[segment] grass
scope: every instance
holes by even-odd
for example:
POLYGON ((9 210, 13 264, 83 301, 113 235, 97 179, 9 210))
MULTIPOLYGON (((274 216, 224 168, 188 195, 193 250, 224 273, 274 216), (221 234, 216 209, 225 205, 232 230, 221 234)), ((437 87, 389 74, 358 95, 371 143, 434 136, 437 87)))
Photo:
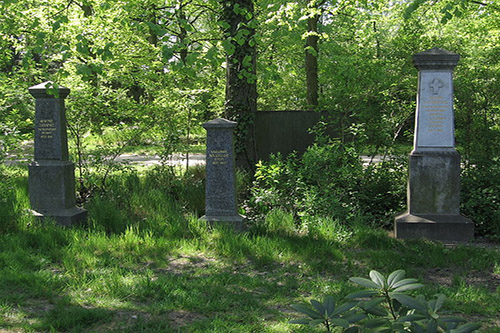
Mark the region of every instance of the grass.
POLYGON ((288 324, 288 320, 298 316, 289 305, 332 295, 339 299, 358 288, 347 281, 350 276, 367 276, 371 268, 386 273, 401 268, 426 285, 421 291, 428 298, 439 292, 449 297, 445 307, 454 313, 483 324, 482 332, 499 332, 500 291, 499 284, 500 250, 496 247, 483 247, 471 244, 449 246, 439 243, 420 240, 403 241, 390 238, 385 231, 360 225, 348 227, 337 221, 318 216, 308 231, 296 230, 292 215, 275 209, 245 233, 235 234, 228 230, 216 228, 210 230, 198 218, 203 208, 203 173, 196 169, 181 177, 174 177, 164 170, 156 169, 141 173, 131 172, 111 177, 105 193, 97 193, 88 204, 89 218, 88 226, 61 228, 49 223, 38 223, 25 211, 28 207, 26 170, 9 168, 2 171, 7 181, 2 184, 0 211, 0 331, 13 332, 65 331, 176 332, 315 332, 311 329, 288 324))
MULTIPOLYGON (((123 129, 119 130, 115 128, 105 128, 101 134, 96 133, 83 135, 83 144, 86 150, 91 154, 95 153, 104 147, 121 147, 122 154, 152 155, 159 154, 163 149, 161 141, 161 134, 146 131, 138 134, 135 129, 123 129)), ((185 153, 188 152, 191 154, 205 152, 205 132, 201 127, 196 129, 195 133, 190 135, 189 139, 184 136, 179 138, 179 142, 176 146, 175 152, 185 153)), ((70 137, 69 146, 72 147, 76 146, 74 138, 70 137)))

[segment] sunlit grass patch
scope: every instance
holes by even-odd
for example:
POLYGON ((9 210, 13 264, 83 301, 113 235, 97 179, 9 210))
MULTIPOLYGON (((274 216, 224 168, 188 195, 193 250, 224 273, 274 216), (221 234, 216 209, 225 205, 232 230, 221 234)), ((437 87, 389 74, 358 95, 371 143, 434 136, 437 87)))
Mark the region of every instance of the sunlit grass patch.
POLYGON ((467 315, 492 327, 498 310, 499 296, 495 278, 500 260, 499 249, 462 245, 447 246, 440 243, 420 240, 404 241, 389 237, 386 231, 372 228, 361 223, 352 225, 326 217, 310 217, 298 225, 293 214, 282 210, 271 210, 263 220, 249 223, 247 232, 240 233, 199 220, 198 199, 190 199, 190 194, 204 191, 198 170, 191 170, 187 177, 153 169, 142 173, 112 174, 106 192, 97 192, 87 204, 89 222, 84 226, 65 228, 29 219, 25 175, 16 179, 11 198, 16 205, 14 228, 0 232, 0 308, 2 329, 34 331, 127 331, 252 332, 311 332, 311 330, 291 326, 287 321, 296 318, 289 305, 333 295, 340 299, 358 289, 347 279, 352 276, 364 276, 372 269, 387 272, 402 268, 426 285, 422 292, 429 298, 439 292, 447 295, 447 307, 454 313, 467 315))

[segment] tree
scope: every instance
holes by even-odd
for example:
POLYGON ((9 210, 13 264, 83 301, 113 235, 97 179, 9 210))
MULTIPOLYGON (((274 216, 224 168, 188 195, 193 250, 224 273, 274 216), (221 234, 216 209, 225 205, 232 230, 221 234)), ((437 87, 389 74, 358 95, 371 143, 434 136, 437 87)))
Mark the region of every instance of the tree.
POLYGON ((325 1, 312 0, 308 0, 307 9, 308 14, 307 17, 307 30, 305 52, 306 85, 307 93, 307 105, 308 109, 315 109, 318 105, 318 55, 319 51, 318 44, 319 37, 318 28, 318 23, 321 16, 321 10, 320 8, 325 1))
POLYGON ((235 145, 236 155, 236 164, 248 170, 253 170, 256 162, 256 153, 254 128, 255 114, 257 110, 256 49, 255 31, 257 22, 255 17, 253 0, 238 0, 236 1, 221 1, 222 10, 220 24, 223 29, 224 37, 223 45, 226 52, 226 73, 225 114, 227 118, 239 122, 235 131, 236 141, 235 145))

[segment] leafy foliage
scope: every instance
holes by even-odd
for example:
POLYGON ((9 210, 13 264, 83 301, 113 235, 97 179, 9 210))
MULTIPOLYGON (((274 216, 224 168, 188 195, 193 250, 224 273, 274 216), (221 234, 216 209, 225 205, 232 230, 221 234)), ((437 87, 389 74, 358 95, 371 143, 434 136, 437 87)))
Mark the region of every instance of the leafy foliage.
POLYGON ((475 233, 478 235, 494 241, 500 240, 500 205, 500 158, 494 158, 491 165, 482 167, 476 166, 471 166, 463 170, 461 176, 461 213, 472 218, 475 225, 475 233))
POLYGON ((421 295, 414 297, 410 296, 407 292, 423 287, 415 278, 405 278, 405 270, 399 270, 392 272, 387 278, 377 271, 373 270, 369 274, 370 278, 352 277, 350 281, 368 289, 355 292, 346 296, 347 302, 337 306, 335 311, 335 299, 331 296, 326 297, 323 303, 314 300, 310 301, 313 308, 302 305, 291 305, 295 310, 308 316, 309 318, 291 320, 290 323, 297 324, 306 324, 312 326, 319 324, 323 324, 329 333, 333 327, 341 327, 343 332, 357 332, 365 330, 380 332, 450 332, 454 333, 463 332, 473 332, 481 328, 479 324, 472 323, 462 324, 467 321, 460 317, 444 316, 441 311, 446 299, 445 295, 437 295, 436 299, 428 301, 421 295))
POLYGON ((320 324, 324 325, 328 331, 335 327, 348 328, 352 324, 367 317, 363 314, 351 310, 356 304, 356 302, 345 303, 338 306, 336 306, 334 296, 327 296, 322 303, 315 300, 310 301, 313 308, 308 307, 301 304, 293 304, 292 308, 297 311, 308 316, 310 318, 305 318, 289 321, 293 324, 303 324, 313 326, 320 324))
POLYGON ((332 142, 324 145, 314 145, 307 150, 302 157, 293 154, 285 158, 276 155, 267 163, 262 162, 258 164, 250 204, 256 214, 265 214, 273 208, 277 207, 293 213, 306 228, 308 217, 319 216, 326 216, 345 222, 351 222, 361 219, 384 226, 392 225, 392 214, 402 210, 405 202, 406 170, 404 161, 398 160, 390 160, 364 169, 356 147, 332 142))

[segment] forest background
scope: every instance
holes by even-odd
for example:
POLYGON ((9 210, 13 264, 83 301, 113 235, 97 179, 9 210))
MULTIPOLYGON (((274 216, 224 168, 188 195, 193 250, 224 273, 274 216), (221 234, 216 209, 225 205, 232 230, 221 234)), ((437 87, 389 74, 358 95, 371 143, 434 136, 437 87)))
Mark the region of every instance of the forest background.
MULTIPOLYGON (((497 0, 307 0, 295 1, 235 0, 2 0, 0 10, 0 329, 15 331, 68 331, 319 332, 309 327, 292 327, 288 320, 298 318, 289 305, 331 295, 338 301, 358 288, 348 281, 351 276, 367 276, 371 268, 386 274, 401 269, 425 284, 420 294, 431 301, 437 293, 446 295, 445 308, 469 321, 481 323, 483 332, 499 332, 500 272, 500 192, 500 5, 497 0), (446 244, 424 240, 402 240, 388 237, 396 215, 406 209, 407 158, 412 146, 418 71, 412 65, 412 55, 438 46, 462 56, 454 72, 456 146, 462 157, 460 213, 474 220, 476 237, 470 244, 446 244), (77 201, 89 212, 86 225, 64 228, 37 221, 29 211, 27 159, 32 159, 34 101, 27 88, 48 80, 72 89, 66 101, 70 156, 76 165, 77 201), (210 228, 198 218, 204 214, 204 167, 177 168, 166 163, 173 152, 202 152, 205 132, 200 124, 220 116, 238 121, 236 140, 237 161, 248 171, 237 170, 239 213, 248 216, 247 232, 237 234, 222 228, 210 228), (329 114, 313 131, 317 140, 303 155, 275 156, 268 161, 254 161, 253 118, 258 110, 319 110, 329 114), (162 164, 149 169, 112 162, 113 158, 125 152, 160 155, 162 164), (359 155, 385 155, 386 161, 363 165, 359 155), (330 126, 339 137, 329 139, 322 131, 330 126), (20 164, 8 160, 26 157, 20 164)), ((387 317, 379 325, 392 325, 387 317)))
MULTIPOLYGON (((157 154, 166 159, 174 152, 182 151, 194 136, 203 137, 202 123, 221 115, 239 122, 236 148, 240 165, 252 168, 257 162, 253 153, 253 115, 258 110, 321 110, 330 113, 321 125, 334 127, 342 144, 354 145, 365 154, 391 154, 398 145, 412 147, 417 72, 410 58, 414 54, 437 46, 460 54, 461 60, 455 71, 455 104, 456 142, 473 190, 466 186, 467 203, 479 218, 499 224, 498 215, 491 216, 498 204, 498 184, 492 180, 499 170, 500 48, 500 5, 494 1, 428 1, 424 0, 404 1, 366 0, 310 1, 161 1, 157 0, 137 1, 82 0, 30 1, 7 0, 0 3, 0 144, 2 160, 8 151, 33 138, 34 103, 26 88, 49 79, 72 90, 66 103, 73 158, 77 160, 86 148, 85 139, 93 135, 107 139, 85 157, 102 161, 104 156, 115 156, 131 145, 154 146, 157 154), (105 134, 115 132, 113 139, 105 134)), ((262 187, 274 183, 272 168, 263 168, 259 174, 262 187)), ((313 160, 327 156, 332 149, 309 154, 313 160)), ((316 129, 319 144, 329 144, 322 135, 321 126, 316 129)))

